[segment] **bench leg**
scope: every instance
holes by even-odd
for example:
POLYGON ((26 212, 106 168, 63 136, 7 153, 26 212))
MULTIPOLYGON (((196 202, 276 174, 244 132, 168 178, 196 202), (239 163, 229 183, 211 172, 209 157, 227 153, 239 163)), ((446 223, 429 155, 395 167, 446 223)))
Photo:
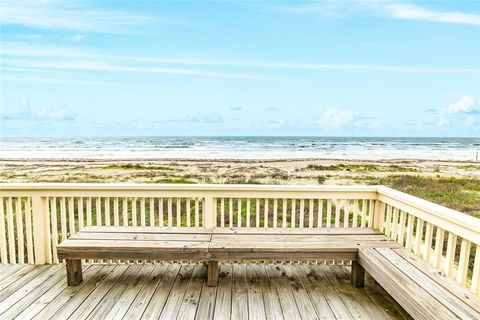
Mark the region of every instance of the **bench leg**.
POLYGON ((207 286, 212 287, 213 287, 217 286, 218 280, 219 270, 218 265, 218 261, 210 261, 208 262, 207 273, 207 286))
POLYGON ((362 288, 364 287, 365 275, 365 269, 356 261, 352 261, 351 270, 351 284, 358 288, 362 288))
POLYGON ((77 259, 66 259, 67 278, 67 282, 69 286, 75 286, 79 284, 83 281, 82 274, 82 269, 81 260, 77 259))

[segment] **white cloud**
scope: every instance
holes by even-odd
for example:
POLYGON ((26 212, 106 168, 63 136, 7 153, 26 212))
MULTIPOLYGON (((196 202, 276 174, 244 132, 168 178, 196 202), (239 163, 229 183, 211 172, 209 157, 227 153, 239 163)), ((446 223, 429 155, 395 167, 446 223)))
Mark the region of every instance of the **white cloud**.
POLYGON ((449 105, 445 110, 445 112, 450 113, 465 112, 469 112, 475 104, 475 100, 472 98, 468 96, 462 96, 459 101, 456 102, 449 105))
POLYGON ((276 6, 274 10, 295 14, 308 14, 317 16, 323 18, 338 18, 353 14, 374 15, 385 16, 398 19, 437 22, 476 25, 480 25, 480 15, 460 12, 446 12, 430 10, 418 5, 393 3, 388 1, 368 0, 358 0, 354 1, 349 1, 323 2, 304 4, 297 4, 280 6, 276 6))
POLYGON ((396 18, 403 19, 416 20, 420 20, 436 22, 440 22, 475 25, 480 25, 480 15, 464 13, 460 12, 443 12, 430 10, 414 5, 394 4, 396 5, 387 5, 383 6, 383 10, 390 16, 396 18))
POLYGON ((281 69, 316 72, 326 70, 334 70, 356 72, 418 73, 451 73, 474 74, 480 73, 479 69, 466 68, 420 67, 372 65, 307 63, 247 61, 209 60, 191 58, 187 59, 153 57, 104 54, 89 48, 79 47, 35 46, 14 42, 3 42, 0 51, 2 58, 2 67, 25 67, 35 69, 39 68, 81 70, 129 72, 160 73, 166 73, 182 75, 228 78, 263 79, 271 77, 258 74, 242 74, 226 72, 221 72, 216 69, 229 67, 251 69, 281 69), (199 70, 182 68, 178 66, 195 66, 199 70))
POLYGON ((454 122, 460 121, 464 121, 465 126, 469 127, 474 125, 476 122, 476 118, 475 114, 480 113, 480 110, 474 108, 476 105, 476 101, 472 97, 466 96, 462 96, 459 100, 455 102, 448 105, 447 107, 440 109, 436 112, 431 112, 432 118, 430 122, 435 124, 441 127, 447 126, 454 122))
POLYGON ((16 113, 3 115, 0 117, 4 120, 23 121, 54 121, 71 122, 76 120, 76 116, 68 111, 64 105, 55 107, 32 108, 30 104, 29 99, 24 97, 22 100, 22 110, 16 113))
POLYGON ((235 111, 242 111, 242 107, 238 106, 232 106, 231 105, 230 110, 235 111))
POLYGON ((357 115, 355 112, 348 110, 344 110, 332 108, 328 108, 322 115, 317 124, 319 127, 328 129, 329 128, 335 129, 336 128, 342 127, 353 122, 353 121, 357 115))
POLYGON ((179 23, 175 20, 170 18, 164 18, 111 9, 88 8, 85 4, 85 2, 77 1, 66 2, 57 0, 29 1, 3 0, 0 12, 0 23, 6 25, 21 25, 34 28, 51 29, 64 29, 73 31, 115 33, 133 33, 133 31, 145 26, 157 24, 169 25, 179 23))
POLYGON ((72 37, 72 40, 76 41, 80 41, 86 38, 86 36, 84 35, 76 35, 72 37))

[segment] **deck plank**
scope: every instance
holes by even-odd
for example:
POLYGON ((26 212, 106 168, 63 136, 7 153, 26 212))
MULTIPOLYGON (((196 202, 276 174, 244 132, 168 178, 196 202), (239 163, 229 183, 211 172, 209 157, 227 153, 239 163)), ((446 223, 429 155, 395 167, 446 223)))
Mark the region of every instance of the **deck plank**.
POLYGON ((160 304, 165 301, 169 291, 179 271, 180 265, 176 264, 171 264, 169 265, 157 265, 149 278, 149 279, 130 306, 123 319, 139 319, 143 316, 148 319, 151 312, 153 313, 152 309, 158 305, 148 303, 153 299, 160 304))
POLYGON ((248 301, 247 288, 246 265, 236 264, 233 267, 233 283, 232 302, 231 319, 234 320, 248 319, 248 301))
POLYGON ((324 269, 327 275, 327 279, 332 283, 350 312, 354 318, 363 319, 385 319, 388 315, 382 310, 380 310, 374 306, 373 301, 364 292, 364 288, 357 288, 351 285, 350 280, 351 275, 349 268, 342 266, 329 266, 324 269))
POLYGON ((213 319, 216 302, 216 298, 218 286, 214 287, 208 287, 206 281, 203 281, 201 293, 199 300, 198 307, 196 311, 195 319, 200 320, 213 319))
POLYGON ((22 268, 14 268, 10 275, 18 272, 19 278, 12 282, 18 290, 4 300, 0 319, 11 319, 15 316, 22 319, 141 319, 247 319, 350 319, 356 317, 367 319, 379 318, 396 319, 406 319, 405 312, 395 301, 379 296, 386 293, 377 283, 374 288, 368 281, 365 289, 353 288, 349 282, 349 270, 346 266, 261 264, 239 264, 221 263, 218 287, 206 287, 205 264, 178 264, 84 265, 84 280, 79 286, 67 286, 64 265, 44 266, 33 266, 31 276, 19 272, 22 268))
MULTIPOLYGON (((249 319, 257 319, 259 320, 266 319, 265 308, 263 296, 262 284, 264 281, 256 265, 250 265, 246 268, 247 284, 248 312, 249 319)), ((262 276, 265 277, 265 274, 262 276)))
POLYGON ((214 313, 214 319, 230 319, 231 314, 232 302, 233 273, 233 265, 229 264, 222 264, 220 268, 218 286, 217 290, 216 303, 214 313))
MULTIPOLYGON (((19 319, 29 319, 33 318, 43 310, 53 301, 61 294, 65 296, 72 295, 71 291, 67 293, 69 288, 76 288, 80 289, 81 285, 74 287, 68 287, 66 277, 64 277, 51 287, 39 298, 35 302, 31 304, 21 312, 18 316, 19 319)), ((92 266, 88 265, 83 268, 84 272, 83 274, 84 282, 81 284, 88 282, 92 276, 98 272, 103 266, 92 266)), ((57 303, 52 305, 58 305, 57 303)), ((58 299, 57 301, 61 303, 58 299)))
POLYGON ((113 285, 129 266, 126 265, 117 265, 105 277, 101 278, 101 282, 92 283, 88 286, 84 286, 72 299, 69 303, 52 317, 52 319, 66 319, 70 317, 75 318, 80 318, 82 315, 87 316, 113 285))
POLYGON ((98 303, 88 315, 87 317, 83 316, 81 317, 90 320, 95 319, 104 319, 106 316, 123 294, 130 284, 135 283, 135 279, 137 278, 137 275, 144 266, 138 265, 132 265, 128 267, 128 268, 113 285, 108 291, 108 292, 98 303))
POLYGON ((66 286, 64 290, 52 300, 37 314, 32 318, 37 319, 45 319, 56 318, 61 319, 62 315, 70 315, 83 301, 85 296, 88 296, 96 287, 97 283, 100 283, 116 266, 110 266, 92 265, 90 269, 95 272, 90 279, 85 278, 81 284, 77 286, 66 286))
POLYGON ((322 319, 350 319, 351 315, 336 291, 332 284, 328 281, 323 273, 315 268, 317 266, 311 265, 302 265, 295 268, 297 273, 301 275, 302 281, 308 294, 312 300, 316 309, 318 316, 322 319))
MULTIPOLYGON (((13 292, 0 302, 0 315, 4 314, 4 313, 23 298, 33 292, 35 292, 36 288, 45 282, 45 285, 48 290, 49 279, 56 273, 61 271, 61 265, 51 265, 43 272, 39 275, 23 285, 13 292)), ((11 312, 15 314, 18 310, 15 309, 11 312)), ((22 311, 22 309, 18 311, 22 311)))
MULTIPOLYGON (((164 307, 161 312, 158 319, 166 319, 164 320, 176 319, 180 310, 181 305, 186 292, 187 287, 191 279, 192 273, 195 265, 187 264, 189 265, 182 265, 174 283, 164 307)), ((156 303, 155 300, 151 302, 156 303)))
POLYGON ((122 294, 115 302, 108 313, 104 318, 105 320, 110 319, 110 320, 119 319, 123 317, 134 301, 139 293, 144 287, 147 281, 150 280, 150 276, 155 268, 155 265, 147 265, 145 266, 141 266, 140 270, 136 276, 133 281, 130 281, 122 294))
POLYGON ((279 298, 280 303, 285 319, 299 319, 301 318, 299 310, 293 295, 292 289, 286 284, 284 271, 279 266, 271 265, 267 265, 266 268, 268 274, 273 284, 277 291, 279 298))
POLYGON ((203 285, 206 280, 206 266, 202 264, 197 264, 194 269, 189 283, 182 303, 180 309, 177 319, 182 320, 194 319, 196 314, 203 285))

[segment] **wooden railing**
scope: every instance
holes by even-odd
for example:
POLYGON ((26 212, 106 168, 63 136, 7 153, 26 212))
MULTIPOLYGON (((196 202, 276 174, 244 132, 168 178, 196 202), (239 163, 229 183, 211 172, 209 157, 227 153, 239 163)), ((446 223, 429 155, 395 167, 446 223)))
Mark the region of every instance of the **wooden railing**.
POLYGON ((232 227, 247 228, 251 227, 268 228, 286 227, 293 228, 353 228, 370 227, 378 229, 393 238, 419 257, 480 296, 480 220, 412 196, 381 186, 307 186, 231 185, 83 184, 0 184, 0 263, 57 263, 56 246, 84 226, 137 226, 232 227))

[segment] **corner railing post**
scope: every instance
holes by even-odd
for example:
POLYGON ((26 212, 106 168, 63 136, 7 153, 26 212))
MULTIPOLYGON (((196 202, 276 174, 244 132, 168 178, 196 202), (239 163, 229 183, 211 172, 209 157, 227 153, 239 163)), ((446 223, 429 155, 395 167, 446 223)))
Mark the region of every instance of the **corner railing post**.
POLYGON ((215 222, 216 216, 215 211, 214 200, 214 196, 212 193, 208 193, 205 195, 205 199, 204 216, 205 217, 204 226, 206 228, 212 228, 216 226, 216 220, 215 222))
POLYGON ((48 213, 48 205, 46 197, 42 197, 38 194, 34 194, 32 197, 32 205, 33 227, 34 253, 35 260, 35 264, 44 264, 48 262, 49 249, 49 236, 48 213))
POLYGON ((374 212, 373 217, 373 228, 375 229, 379 229, 380 227, 380 221, 381 217, 380 212, 380 203, 381 201, 377 199, 375 202, 374 212))

